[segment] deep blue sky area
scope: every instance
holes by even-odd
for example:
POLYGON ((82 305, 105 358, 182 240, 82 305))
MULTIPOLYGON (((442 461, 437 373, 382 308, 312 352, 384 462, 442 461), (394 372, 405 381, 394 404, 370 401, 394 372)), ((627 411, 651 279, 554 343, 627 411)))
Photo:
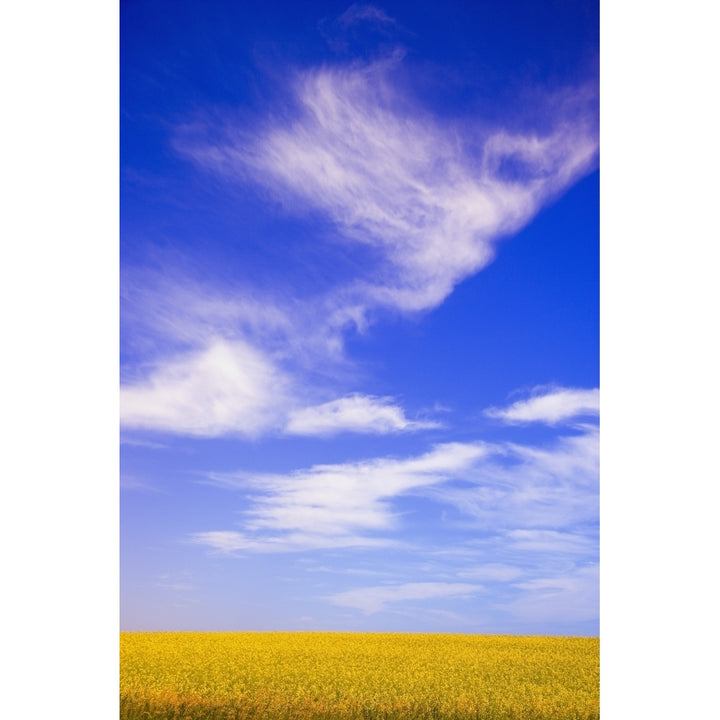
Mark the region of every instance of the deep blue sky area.
POLYGON ((120 4, 121 624, 122 630, 336 630, 597 635, 598 629, 599 265, 598 2, 555 1, 366 3, 196 2, 122 0, 120 4))

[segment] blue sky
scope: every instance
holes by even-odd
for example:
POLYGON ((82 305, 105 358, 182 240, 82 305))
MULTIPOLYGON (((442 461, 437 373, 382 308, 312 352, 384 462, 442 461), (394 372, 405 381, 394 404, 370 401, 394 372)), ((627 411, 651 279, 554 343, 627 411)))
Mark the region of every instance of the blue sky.
POLYGON ((593 2, 422 3, 127 2, 120 3, 120 418, 120 621, 124 630, 325 630, 598 634, 599 264, 598 6, 593 2))

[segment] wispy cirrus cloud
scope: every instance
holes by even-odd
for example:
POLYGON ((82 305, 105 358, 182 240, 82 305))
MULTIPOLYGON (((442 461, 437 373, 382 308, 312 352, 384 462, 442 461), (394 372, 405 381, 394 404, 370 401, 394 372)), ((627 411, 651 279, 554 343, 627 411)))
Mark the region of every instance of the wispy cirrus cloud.
POLYGON ((541 529, 530 530, 526 529, 516 529, 507 532, 505 536, 508 541, 507 545, 510 550, 534 553, 544 553, 556 556, 569 555, 585 555, 592 552, 597 546, 597 538, 583 533, 541 529))
POLYGON ((130 491, 154 494, 164 492, 148 483, 136 477, 122 474, 120 478, 120 482, 119 486, 121 491, 130 491))
POLYGON ((542 550, 592 552, 597 538, 575 529, 596 522, 598 507, 598 440, 596 428, 589 427, 579 434, 562 437, 545 446, 477 443, 441 443, 422 455, 405 459, 377 458, 360 462, 317 466, 281 475, 239 473, 214 473, 207 475, 211 483, 244 492, 249 503, 243 513, 242 530, 197 533, 192 540, 220 551, 271 552, 362 544, 362 538, 368 538, 368 545, 393 545, 404 532, 401 499, 410 493, 459 513, 447 523, 458 531, 488 531, 508 552, 542 550))
POLYGON ((473 611, 460 618, 463 625, 480 629, 486 627, 488 616, 494 616, 493 626, 519 632, 535 623, 543 623, 560 631, 567 624, 596 621, 598 617, 598 566, 597 561, 568 566, 563 572, 544 573, 542 568, 529 567, 525 568, 496 566, 487 573, 459 572, 459 578, 464 577, 476 582, 461 582, 437 579, 351 588, 325 597, 330 604, 357 610, 366 615, 390 611, 408 613, 415 607, 424 606, 427 613, 442 612, 431 607, 433 600, 450 599, 465 601, 473 611), (477 584, 484 575, 489 583, 477 584))
POLYGON ((506 582, 511 580, 515 580, 526 573, 521 567, 502 563, 483 563, 466 567, 458 572, 458 577, 476 580, 496 582, 506 582))
POLYGON ((382 9, 374 5, 370 4, 354 3, 337 18, 337 24, 344 29, 361 22, 368 22, 374 25, 395 25, 396 21, 392 18, 382 9))
POLYGON ((334 594, 326 598, 331 604, 357 609, 366 614, 371 614, 379 612, 394 604, 441 598, 467 598, 482 592, 484 588, 480 585, 465 583, 433 582, 414 582, 394 585, 386 585, 358 588, 334 594))
POLYGON ((528 529, 543 529, 554 530, 596 520, 598 511, 599 441, 597 427, 585 426, 580 433, 560 437, 547 444, 537 445, 523 445, 515 443, 498 443, 487 447, 488 451, 463 478, 464 484, 449 484, 440 488, 431 487, 424 490, 424 494, 435 501, 453 506, 476 527, 485 528, 528 529))
POLYGON ((495 418, 509 424, 520 424, 538 422, 554 425, 581 416, 599 416, 599 389, 561 388, 539 388, 535 390, 531 397, 516 402, 505 408, 489 408, 484 412, 488 417, 495 418))
POLYGON ((523 227, 548 201, 589 170, 596 163, 597 141, 593 112, 576 106, 571 117, 559 117, 554 131, 522 134, 441 124, 397 89, 390 79, 393 61, 360 66, 324 67, 299 73, 294 84, 294 98, 298 111, 290 120, 249 129, 226 124, 222 129, 190 127, 176 141, 179 150, 207 168, 230 177, 249 178, 297 206, 321 211, 334 222, 340 241, 366 249, 374 260, 367 274, 336 293, 339 305, 357 305, 366 311, 379 306, 404 311, 427 310, 440 304, 458 283, 492 261, 496 240, 523 227))
POLYGON ((395 18, 391 17, 381 8, 373 4, 361 3, 353 3, 340 16, 323 18, 318 25, 318 29, 333 50, 337 52, 346 52, 352 48, 356 53, 364 54, 376 47, 373 40, 380 39, 387 41, 391 36, 399 34, 403 35, 408 32, 402 29, 395 18))
POLYGON ((320 405, 303 408, 291 412, 285 430, 289 434, 302 435, 325 436, 347 431, 381 434, 410 431, 440 427, 439 423, 432 421, 419 421, 406 418, 403 409, 393 402, 393 398, 366 396, 355 394, 350 396, 331 401, 320 405))
POLYGON ((448 443, 436 447, 420 456, 407 459, 381 458, 363 462, 316 466, 285 475, 235 473, 231 474, 209 474, 210 481, 222 486, 251 492, 251 506, 244 513, 243 532, 219 531, 196 533, 192 541, 224 552, 271 552, 354 546, 372 546, 391 545, 397 542, 390 536, 398 526, 398 516, 390 501, 404 493, 446 481, 467 470, 486 452, 482 444, 448 443))
POLYGON ((250 533, 229 530, 225 531, 210 531, 194 533, 190 539, 191 543, 209 548, 211 552, 227 555, 236 555, 298 552, 302 551, 325 550, 331 547, 335 549, 381 549, 397 544, 386 538, 376 538, 366 535, 354 535, 348 532, 344 532, 335 536, 330 539, 328 535, 314 532, 311 528, 308 532, 290 532, 271 534, 254 535, 250 533))

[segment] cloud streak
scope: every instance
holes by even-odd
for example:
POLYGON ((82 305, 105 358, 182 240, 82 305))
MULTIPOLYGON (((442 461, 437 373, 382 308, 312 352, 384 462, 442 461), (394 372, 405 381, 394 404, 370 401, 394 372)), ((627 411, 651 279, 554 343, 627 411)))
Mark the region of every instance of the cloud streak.
POLYGON ((392 402, 392 398, 378 398, 356 394, 319 405, 305 408, 291 412, 285 430, 288 434, 303 435, 325 436, 347 431, 381 434, 412 431, 439 427, 440 423, 429 421, 413 421, 406 418, 402 408, 392 402))
POLYGON ((467 598, 483 591, 482 586, 467 583, 415 582, 396 585, 386 585, 354 589, 331 595, 327 599, 331 604, 357 609, 368 615, 383 611, 390 605, 412 601, 421 601, 440 598, 467 598))
POLYGON ((599 416, 599 389, 556 388, 546 392, 538 392, 528 399, 518 401, 505 408, 490 408, 485 411, 486 416, 498 419, 509 424, 521 424, 537 422, 555 425, 580 416, 599 416))

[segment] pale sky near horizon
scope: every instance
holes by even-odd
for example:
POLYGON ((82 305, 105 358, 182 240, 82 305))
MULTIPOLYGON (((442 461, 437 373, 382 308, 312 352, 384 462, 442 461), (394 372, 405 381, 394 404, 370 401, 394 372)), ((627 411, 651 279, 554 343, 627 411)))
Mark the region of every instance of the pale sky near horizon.
POLYGON ((599 263, 598 3, 416 3, 200 3, 153 0, 120 5, 121 493, 121 630, 343 630, 597 635, 598 623, 599 263))

